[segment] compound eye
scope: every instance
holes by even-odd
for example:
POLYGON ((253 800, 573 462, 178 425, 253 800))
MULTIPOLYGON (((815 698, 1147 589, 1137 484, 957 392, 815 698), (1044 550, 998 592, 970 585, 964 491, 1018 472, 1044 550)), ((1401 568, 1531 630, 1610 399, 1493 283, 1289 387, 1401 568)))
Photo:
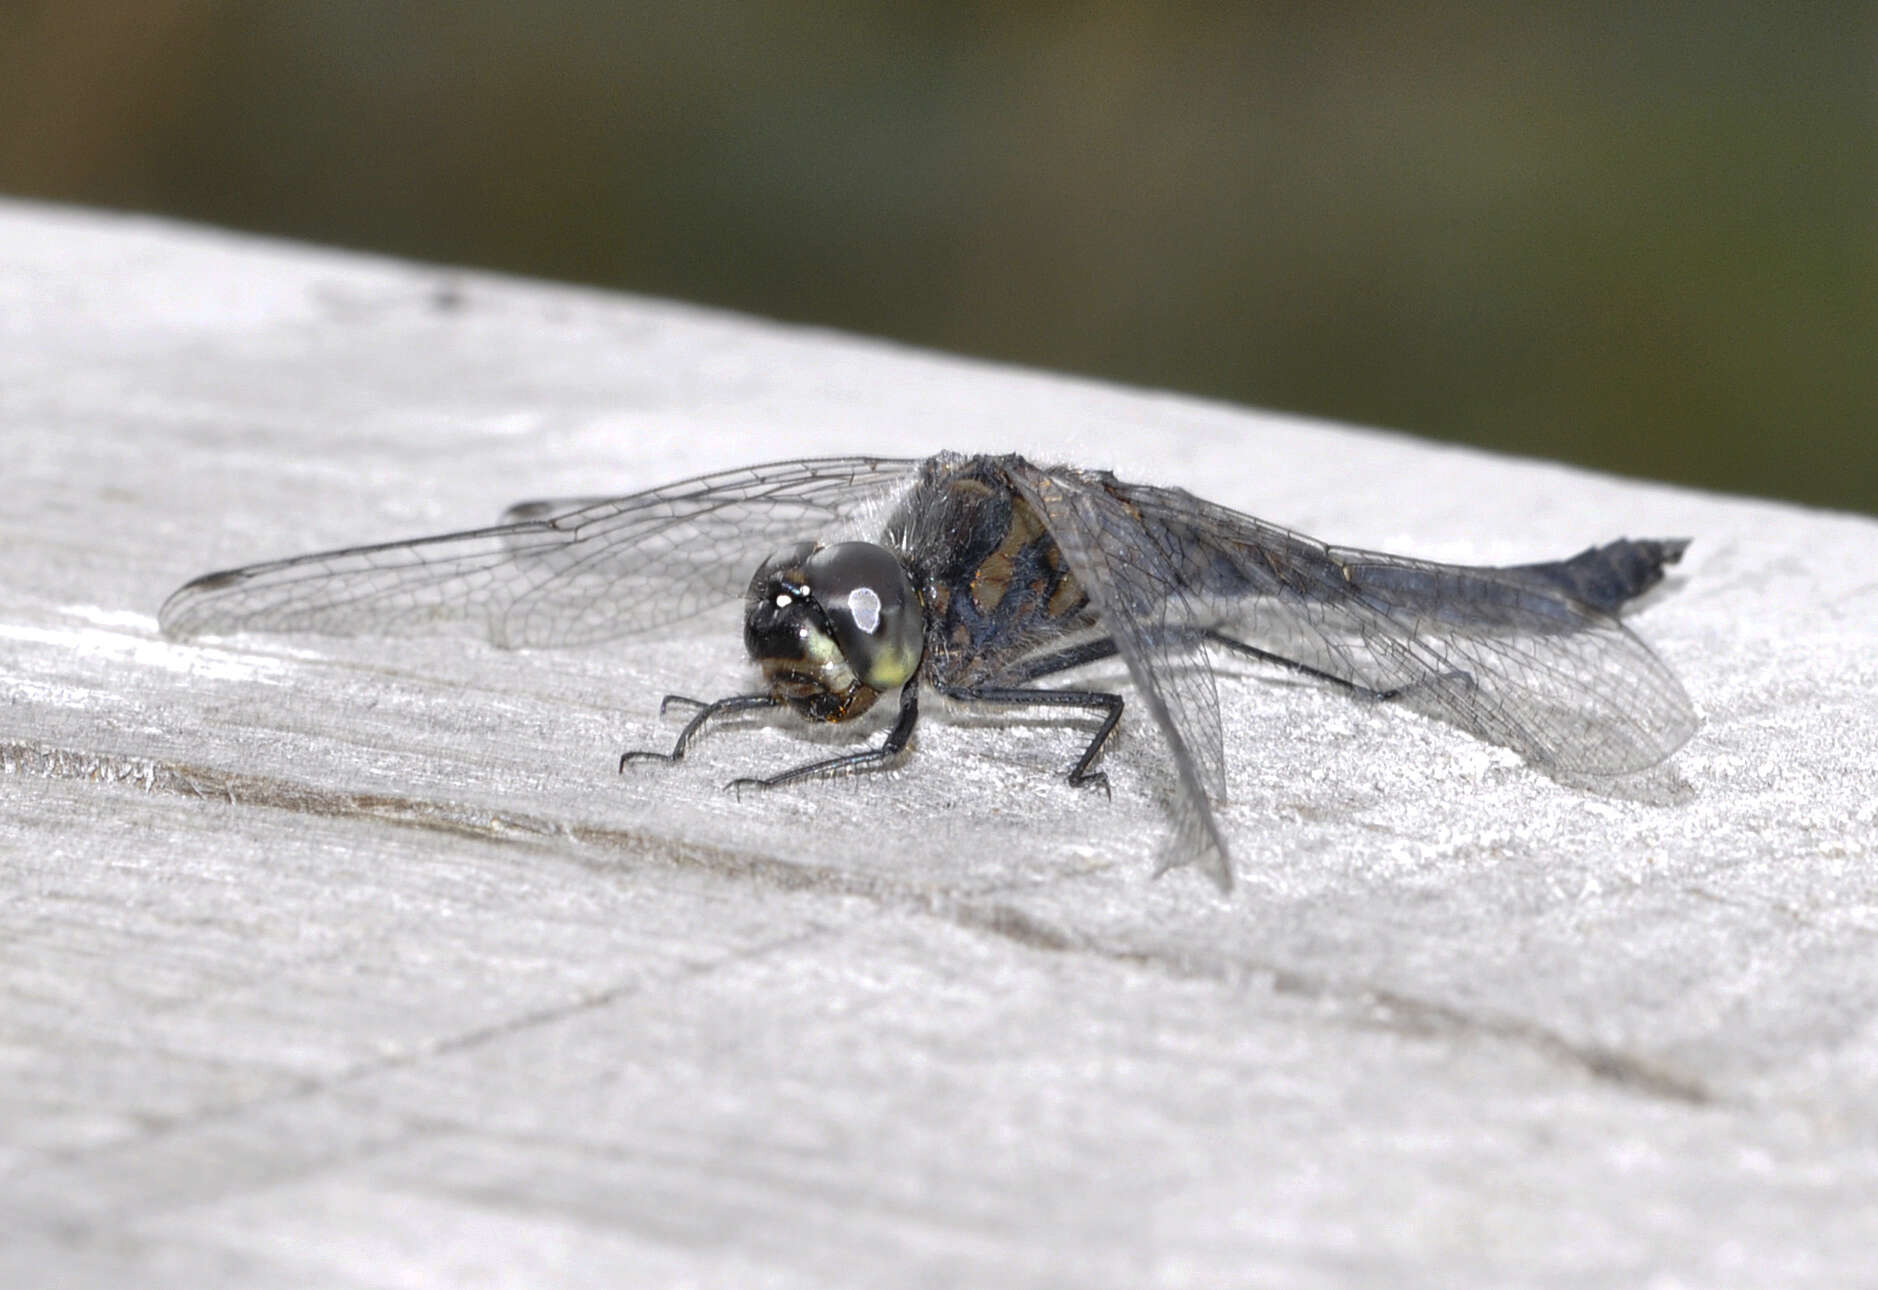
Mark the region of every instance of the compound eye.
POLYGON ((889 550, 871 542, 838 543, 813 554, 803 566, 805 581, 832 628, 836 642, 854 673, 870 687, 883 691, 905 684, 917 669, 923 647, 924 624, 921 606, 904 566, 889 550))
POLYGON ((857 628, 865 635, 876 635, 880 630, 883 614, 883 607, 880 596, 872 587, 864 586, 856 588, 849 593, 847 604, 848 613, 857 628))

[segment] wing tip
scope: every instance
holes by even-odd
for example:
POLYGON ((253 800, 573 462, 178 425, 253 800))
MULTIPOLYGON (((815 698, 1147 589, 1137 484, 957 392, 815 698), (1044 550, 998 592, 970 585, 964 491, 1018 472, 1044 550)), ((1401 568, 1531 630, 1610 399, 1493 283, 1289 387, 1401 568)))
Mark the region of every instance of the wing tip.
POLYGON ((201 612, 209 598, 239 586, 252 576, 252 568, 235 568, 210 572, 186 582, 167 597, 158 611, 157 620, 160 633, 172 639, 187 639, 217 632, 217 625, 201 612))
POLYGON ((1199 869, 1213 884, 1221 896, 1230 896, 1234 888, 1235 880, 1230 863, 1225 856, 1215 852, 1187 855, 1171 848, 1158 859, 1151 877, 1157 880, 1170 871, 1191 865, 1199 869))
POLYGON ((1673 714, 1635 726, 1635 737, 1589 741, 1572 750, 1560 749, 1546 755, 1513 746, 1528 762, 1544 772, 1574 780, 1605 781, 1643 775, 1667 763, 1690 742, 1703 726, 1703 719, 1683 693, 1673 714))

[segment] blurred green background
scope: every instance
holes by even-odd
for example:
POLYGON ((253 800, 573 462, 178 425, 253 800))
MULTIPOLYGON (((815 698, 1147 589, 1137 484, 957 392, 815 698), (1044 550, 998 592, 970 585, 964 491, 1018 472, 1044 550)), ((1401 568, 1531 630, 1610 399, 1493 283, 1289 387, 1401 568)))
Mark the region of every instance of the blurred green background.
POLYGON ((411 5, 365 0, 148 0, 46 4, 0 1, 0 191, 148 210, 296 237, 629 288, 988 355, 1742 491, 1878 512, 1878 6, 1650 2, 1605 6, 889 3, 710 0, 651 6, 582 0, 411 5))

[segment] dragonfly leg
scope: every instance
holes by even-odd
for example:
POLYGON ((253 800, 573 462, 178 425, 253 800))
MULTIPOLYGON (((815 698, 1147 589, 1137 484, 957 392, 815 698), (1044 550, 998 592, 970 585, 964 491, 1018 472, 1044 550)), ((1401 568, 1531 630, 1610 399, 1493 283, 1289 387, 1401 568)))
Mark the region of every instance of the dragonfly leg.
POLYGON ((1471 688, 1475 686, 1475 678, 1465 671, 1453 670, 1388 689, 1375 689, 1312 666, 1260 648, 1228 636, 1216 630, 1209 629, 1202 634, 1207 641, 1240 655, 1275 664, 1336 685, 1365 700, 1383 702, 1398 699, 1437 682, 1457 682, 1471 688))
POLYGON ((724 786, 733 792, 746 788, 773 788, 806 779, 835 773, 874 768, 895 759, 904 751, 917 723, 917 682, 911 680, 902 688, 900 712, 895 723, 879 746, 798 766, 768 777, 743 777, 731 781, 724 786))
POLYGON ((1119 653, 1117 643, 1111 638, 1102 638, 1028 660, 1000 677, 1008 683, 1007 688, 1020 686, 1034 680, 1092 662, 1112 657, 1119 653))
MULTIPOLYGON (((1336 685, 1365 699, 1383 701, 1399 698, 1431 683, 1428 679, 1385 690, 1372 689, 1326 671, 1238 640, 1215 629, 1207 629, 1198 633, 1198 638, 1243 656, 1278 665, 1336 685)), ((1012 672, 1009 679, 1020 684, 1088 663, 1115 656, 1119 651, 1113 638, 1103 638, 1028 661, 1012 672)), ((1442 674, 1438 679, 1473 685, 1471 674, 1457 670, 1442 674)))
MULTIPOLYGON (((1014 706, 1047 706, 1076 707, 1105 714, 1101 724, 1066 779, 1073 785, 1098 787, 1111 796, 1107 773, 1091 770, 1120 719, 1125 703, 1121 695, 1102 691, 1039 689, 1016 687, 975 688, 967 687, 941 687, 941 693, 957 701, 1014 706)), ((1112 642, 1107 642, 1110 649, 1063 665, 1067 667, 1115 653, 1112 642)))
POLYGON ((633 750, 622 753, 618 766, 622 773, 629 762, 655 760, 671 763, 681 761, 691 740, 707 722, 719 715, 779 706, 781 702, 769 693, 730 696, 711 703, 676 694, 665 696, 661 703, 661 716, 674 706, 692 707, 698 709, 680 733, 671 751, 667 753, 650 750, 633 750))
POLYGON ((693 709, 702 709, 712 706, 710 702, 679 694, 669 693, 662 697, 659 712, 661 718, 668 716, 674 707, 685 707, 693 709))

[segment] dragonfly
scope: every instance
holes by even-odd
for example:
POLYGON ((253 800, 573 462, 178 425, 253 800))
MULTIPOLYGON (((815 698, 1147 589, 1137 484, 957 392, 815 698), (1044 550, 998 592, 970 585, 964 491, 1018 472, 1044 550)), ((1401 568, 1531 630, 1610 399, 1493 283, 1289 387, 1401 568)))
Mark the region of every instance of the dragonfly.
POLYGON ((854 456, 791 460, 711 473, 626 495, 519 502, 494 527, 316 553, 202 575, 178 589, 160 609, 160 627, 174 639, 253 632, 388 636, 468 629, 505 648, 567 647, 656 633, 741 601, 746 651, 763 679, 759 689, 709 701, 669 694, 660 707, 691 713, 670 751, 627 751, 619 763, 678 762, 709 723, 734 714, 784 708, 813 723, 848 723, 891 695, 899 708, 881 741, 730 785, 770 789, 816 777, 896 766, 908 755, 925 690, 957 703, 1011 710, 1079 709, 1096 727, 1066 777, 1071 783, 1109 791, 1098 762, 1129 702, 1118 689, 1060 683, 1064 673, 1118 658, 1174 769, 1173 835, 1154 872, 1193 863, 1225 892, 1233 882, 1232 855, 1218 819, 1227 781, 1217 662, 1233 656, 1282 667, 1370 700, 1394 701, 1442 719, 1561 777, 1629 776, 1666 760, 1693 735, 1698 718, 1680 681, 1619 615, 1684 555, 1687 539, 1617 539, 1556 562, 1468 567, 1328 544, 1172 487, 1125 482, 1106 471, 1034 464, 1021 456, 942 453, 921 459, 854 456))

